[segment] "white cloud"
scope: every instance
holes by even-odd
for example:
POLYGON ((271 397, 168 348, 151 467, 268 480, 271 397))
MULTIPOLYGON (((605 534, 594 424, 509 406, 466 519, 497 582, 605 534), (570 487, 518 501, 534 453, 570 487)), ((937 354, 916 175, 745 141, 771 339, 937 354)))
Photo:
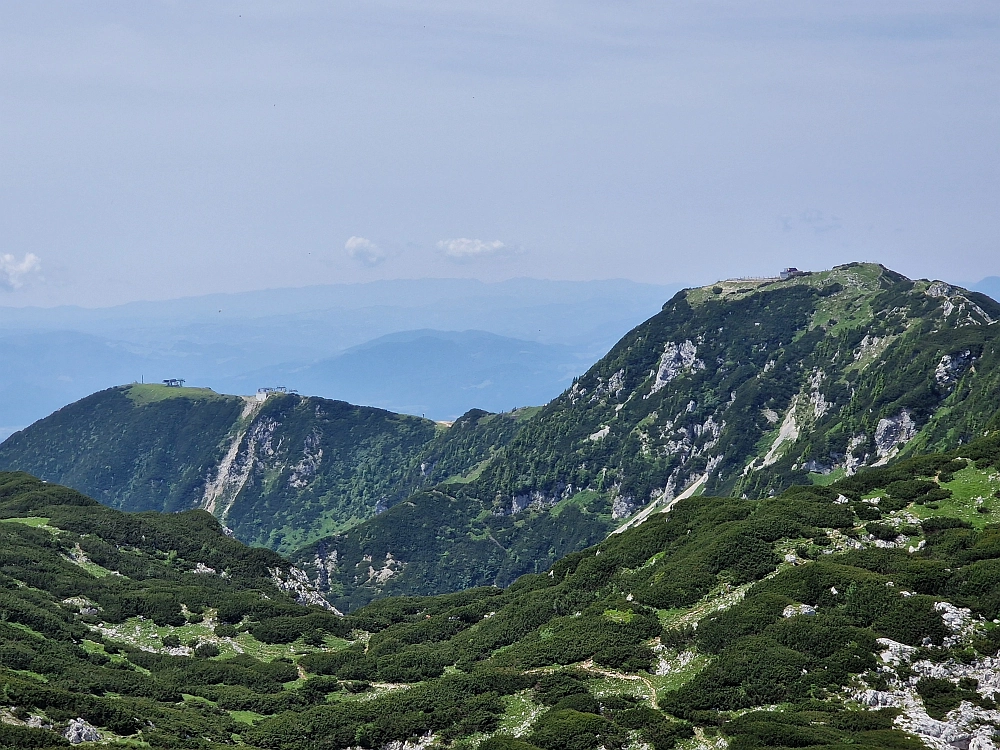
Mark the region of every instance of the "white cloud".
POLYGON ((487 241, 465 238, 448 239, 437 242, 438 248, 449 258, 455 260, 467 260, 475 258, 493 256, 503 253, 507 250, 507 246, 499 240, 487 241))
POLYGON ((357 236, 352 236, 345 242, 345 250, 350 257, 366 266, 372 267, 381 263, 386 259, 387 255, 377 244, 366 238, 357 236))
POLYGON ((22 260, 18 261, 13 254, 6 254, 0 255, 0 289, 11 291, 18 289, 24 285, 26 277, 40 270, 40 258, 32 253, 26 253, 22 260))

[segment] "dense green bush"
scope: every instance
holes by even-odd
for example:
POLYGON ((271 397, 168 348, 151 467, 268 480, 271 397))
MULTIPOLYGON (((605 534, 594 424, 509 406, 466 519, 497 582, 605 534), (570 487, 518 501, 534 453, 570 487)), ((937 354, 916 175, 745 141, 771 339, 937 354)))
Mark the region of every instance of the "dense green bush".
POLYGON ((596 750, 601 747, 611 750, 624 747, 628 739, 628 735, 613 723, 605 718, 589 713, 584 713, 570 709, 546 711, 535 723, 531 733, 527 738, 530 743, 546 750, 596 750))
POLYGON ((27 750, 31 748, 44 748, 69 747, 69 742, 53 732, 40 729, 12 725, 0 722, 0 748, 15 750, 27 750))

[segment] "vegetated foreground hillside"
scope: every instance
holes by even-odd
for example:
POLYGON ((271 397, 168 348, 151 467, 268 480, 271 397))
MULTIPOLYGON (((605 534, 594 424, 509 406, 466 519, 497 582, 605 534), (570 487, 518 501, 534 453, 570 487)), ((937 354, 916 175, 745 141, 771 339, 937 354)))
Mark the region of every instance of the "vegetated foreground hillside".
POLYGON ((251 398, 219 395, 207 389, 172 388, 156 385, 134 385, 105 390, 64 408, 6 440, 0 447, 0 469, 27 471, 49 481, 67 484, 121 510, 177 511, 200 507, 210 511, 244 541, 286 551, 367 519, 421 486, 472 469, 508 440, 520 423, 519 415, 492 416, 476 410, 460 424, 476 424, 475 437, 466 430, 451 432, 429 420, 329 400, 286 394, 270 396, 263 404, 251 398))
POLYGON ((800 486, 763 500, 692 496, 636 526, 557 562, 549 573, 523 576, 507 589, 479 588, 442 596, 383 599, 346 616, 291 603, 272 581, 301 580, 272 552, 243 548, 203 513, 126 515, 15 473, 0 477, 1 680, 5 698, 0 746, 47 747, 69 738, 142 741, 155 748, 238 745, 275 750, 425 747, 491 750, 669 748, 848 748, 995 747, 1000 601, 1000 437, 992 436, 949 453, 917 457, 842 479, 830 487, 800 486))
POLYGON ((633 330, 569 389, 530 420, 472 481, 455 481, 415 495, 376 518, 295 556, 347 608, 381 595, 444 592, 470 585, 507 584, 523 573, 544 571, 558 557, 598 540, 631 517, 671 505, 683 492, 763 498, 796 483, 825 483, 913 451, 948 449, 983 435, 987 420, 1000 409, 1000 305, 987 297, 939 282, 913 281, 875 264, 853 264, 784 280, 730 281, 678 293, 658 315, 633 330))

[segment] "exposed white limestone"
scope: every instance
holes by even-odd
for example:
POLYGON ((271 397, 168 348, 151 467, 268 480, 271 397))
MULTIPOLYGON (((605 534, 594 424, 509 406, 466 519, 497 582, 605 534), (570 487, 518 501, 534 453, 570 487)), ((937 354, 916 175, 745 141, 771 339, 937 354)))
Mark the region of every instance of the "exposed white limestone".
POLYGON ((288 482, 290 486, 296 489, 300 489, 306 486, 315 474, 321 464, 323 452, 320 442, 321 437, 318 431, 314 428, 304 440, 303 455, 299 462, 292 467, 288 482))
POLYGON ((882 465, 886 463, 898 453, 899 449, 916 436, 918 430, 917 426, 908 410, 904 409, 893 417, 881 419, 876 428, 875 437, 876 451, 879 458, 874 465, 882 465))
POLYGON ((975 359, 972 354, 970 349, 950 354, 943 355, 935 368, 934 376, 937 385, 950 391, 961 376, 975 359))
POLYGON ((253 422, 253 417, 263 404, 248 396, 238 423, 242 426, 231 436, 229 445, 212 478, 207 481, 199 507, 207 511, 223 521, 248 480, 255 463, 255 451, 257 443, 262 439, 269 441, 270 437, 278 423, 268 420, 266 424, 271 428, 268 435, 266 425, 262 431, 261 425, 253 422), (253 435, 247 438, 252 427, 253 435))
POLYGON ((96 742, 101 741, 102 736, 98 729, 88 722, 81 718, 77 718, 70 721, 68 727, 64 730, 63 735, 71 744, 78 744, 86 742, 96 742))
POLYGON ((972 325, 990 325, 997 322, 979 306, 965 295, 962 290, 956 289, 943 282, 935 281, 930 284, 925 292, 930 297, 941 299, 943 318, 949 318, 953 312, 958 311, 958 319, 955 323, 959 326, 972 325))
POLYGON ((268 569, 274 583, 278 588, 294 595, 298 603, 306 605, 311 604, 320 606, 326 609, 341 614, 330 603, 326 601, 309 579, 306 573, 297 567, 289 567, 287 574, 277 567, 268 569))
POLYGON ((681 672, 693 662, 697 658, 697 654, 693 651, 687 650, 676 653, 659 647, 658 660, 654 673, 656 676, 664 676, 676 673, 681 672))
POLYGON ((781 458, 783 446, 796 442, 799 436, 799 428, 796 421, 795 412, 799 397, 795 396, 792 401, 780 426, 778 435, 763 460, 763 466, 769 466, 775 463, 781 458))
POLYGON ((854 356, 855 361, 857 361, 877 348, 881 339, 877 336, 866 334, 855 351, 854 356))
POLYGON ((826 378, 824 371, 818 368, 813 370, 809 380, 809 386, 808 403, 812 410, 813 419, 817 420, 824 416, 834 404, 826 400, 820 389, 823 382, 826 378))
POLYGON ((367 585, 374 584, 383 584, 392 577, 398 574, 405 567, 405 563, 403 563, 394 559, 391 552, 387 552, 382 566, 379 570, 370 564, 368 568, 368 579, 363 582, 367 585))
POLYGON ((634 513, 636 509, 634 498, 630 495, 625 495, 615 494, 612 503, 612 519, 615 520, 626 518, 634 513))
MULTIPOLYGON (((391 741, 382 745, 380 750, 425 750, 433 745, 435 738, 433 734, 429 732, 418 738, 412 738, 405 741, 391 741)), ((346 750, 366 750, 360 746, 352 746, 346 750)))
POLYGON ((593 433, 588 436, 588 440, 593 441, 599 441, 604 439, 610 432, 610 426, 603 426, 602 428, 593 433))
POLYGON ((607 397, 618 398, 624 387, 624 369, 619 369, 606 382, 602 376, 597 377, 598 383, 594 389, 589 402, 594 403, 600 401, 602 404, 606 402, 607 397))
POLYGON ((789 618, 797 616, 812 616, 817 614, 816 609, 810 605, 804 604, 799 604, 795 605, 789 605, 785 607, 782 613, 784 618, 789 618))
POLYGON ((688 339, 681 343, 667 342, 660 360, 654 383, 651 389, 650 395, 654 394, 661 390, 673 380, 682 375, 705 369, 704 361, 697 359, 697 346, 688 339))

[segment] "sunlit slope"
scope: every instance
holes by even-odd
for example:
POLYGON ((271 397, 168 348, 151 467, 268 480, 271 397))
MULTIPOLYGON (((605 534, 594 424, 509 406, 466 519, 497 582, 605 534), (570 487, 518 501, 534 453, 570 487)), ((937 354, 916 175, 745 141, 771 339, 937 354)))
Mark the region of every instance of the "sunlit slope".
POLYGON ((663 509, 684 493, 765 497, 795 483, 828 483, 859 469, 919 450, 950 449, 985 433, 1000 405, 998 349, 1000 306, 986 297, 938 282, 913 281, 875 264, 855 264, 783 280, 736 280, 679 293, 654 317, 631 332, 566 392, 538 412, 470 481, 441 485, 341 536, 327 540, 298 557, 350 607, 381 594, 441 592, 478 584, 508 584, 521 573, 545 571, 555 559, 602 537, 641 511, 663 509))
POLYGON ((982 295, 939 282, 913 281, 875 264, 853 264, 789 278, 727 281, 677 294, 651 319, 634 329, 568 390, 544 408, 497 415, 473 410, 450 429, 426 420, 334 401, 286 394, 260 402, 183 389, 116 388, 72 405, 8 440, 0 449, 0 467, 30 470, 51 481, 66 482, 116 507, 171 510, 205 507, 244 540, 295 554, 312 577, 350 608, 390 593, 438 593, 481 584, 506 585, 523 573, 545 571, 557 558, 595 542, 641 512, 656 512, 685 493, 760 498, 796 483, 828 483, 868 466, 920 451, 950 449, 985 433, 1000 404, 997 359, 1000 305, 982 295))
POLYGON ((343 617, 325 608, 298 572, 273 552, 241 546, 204 513, 128 515, 99 505, 77 493, 18 474, 0 474, 0 682, 5 698, 0 745, 19 748, 65 746, 65 739, 142 742, 155 748, 240 746, 276 750, 400 747, 391 743, 485 750, 672 748, 918 748, 947 737, 952 746, 990 748, 995 731, 1000 607, 1000 443, 995 436, 946 453, 915 457, 840 480, 829 487, 798 486, 761 500, 701 496, 680 500, 672 510, 556 562, 549 573, 523 576, 506 589, 483 587, 443 596, 384 599, 343 617))
POLYGON ((951 447, 979 436, 1000 406, 997 369, 1000 305, 986 297, 938 282, 911 281, 878 265, 855 264, 781 281, 733 281, 680 293, 656 316, 635 329, 513 441, 502 460, 484 474, 484 484, 506 499, 536 492, 551 500, 573 490, 598 489, 625 506, 640 507, 657 498, 668 500, 701 478, 706 492, 758 495, 784 486, 884 461, 904 450, 951 447))
POLYGON ((285 550, 346 528, 376 514, 423 484, 473 469, 507 440, 520 423, 514 417, 474 412, 453 433, 429 420, 323 399, 286 394, 272 396, 262 403, 250 398, 220 395, 206 389, 134 385, 103 391, 66 407, 7 440, 0 448, 0 468, 28 471, 45 479, 66 484, 120 509, 174 511, 201 507, 211 512, 245 541, 285 550))

